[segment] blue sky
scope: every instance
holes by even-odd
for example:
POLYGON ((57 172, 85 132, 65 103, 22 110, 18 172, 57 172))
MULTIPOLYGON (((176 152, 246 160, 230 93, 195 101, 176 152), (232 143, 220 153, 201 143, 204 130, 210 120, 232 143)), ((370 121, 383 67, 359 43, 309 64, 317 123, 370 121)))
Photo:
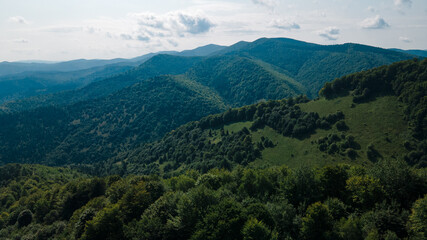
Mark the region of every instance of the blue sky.
POLYGON ((182 50, 212 43, 223 45, 230 45, 241 40, 252 41, 261 37, 287 37, 322 44, 336 44, 352 42, 388 48, 417 49, 427 49, 427 0, 358 0, 230 0, 226 1, 214 0, 158 0, 154 1, 130 0, 0 0, 0 61, 12 61, 33 59, 58 61, 84 58, 91 59, 98 58, 135 57, 146 53, 167 50, 182 50))

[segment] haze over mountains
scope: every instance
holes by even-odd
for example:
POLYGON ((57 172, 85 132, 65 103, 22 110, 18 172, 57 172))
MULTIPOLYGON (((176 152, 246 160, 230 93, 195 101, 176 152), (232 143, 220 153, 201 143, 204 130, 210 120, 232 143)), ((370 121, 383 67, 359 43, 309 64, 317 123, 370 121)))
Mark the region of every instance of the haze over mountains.
POLYGON ((98 81, 112 75, 122 73, 141 64, 154 56, 161 54, 165 54, 177 56, 206 56, 225 47, 211 44, 191 50, 187 50, 180 52, 173 51, 153 53, 146 54, 135 58, 129 59, 95 60, 87 60, 83 59, 56 63, 42 63, 0 62, 0 103, 23 98, 67 90, 77 89, 83 87, 92 82, 98 81))

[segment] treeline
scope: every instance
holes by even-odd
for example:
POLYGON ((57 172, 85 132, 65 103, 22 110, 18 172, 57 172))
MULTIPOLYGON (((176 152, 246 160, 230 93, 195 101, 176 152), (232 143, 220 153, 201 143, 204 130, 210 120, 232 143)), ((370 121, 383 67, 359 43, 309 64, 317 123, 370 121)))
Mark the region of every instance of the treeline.
POLYGON ((423 166, 427 166, 427 64, 427 59, 422 60, 414 59, 412 60, 404 61, 358 73, 353 74, 337 79, 330 83, 326 83, 324 87, 319 91, 320 96, 330 99, 336 97, 352 94, 354 103, 360 103, 369 101, 378 96, 387 95, 395 95, 405 106, 404 112, 408 121, 412 124, 413 139, 408 139, 404 146, 411 152, 406 156, 406 160, 413 165, 423 166))
POLYGON ((360 166, 336 165, 319 168, 301 167, 293 170, 284 166, 258 170, 237 168, 232 171, 222 170, 212 170, 205 174, 193 170, 177 176, 164 179, 153 176, 130 176, 123 178, 116 175, 100 178, 88 178, 74 173, 79 179, 64 174, 65 169, 51 170, 44 167, 47 172, 41 176, 40 166, 7 166, 0 168, 2 172, 12 168, 20 168, 23 174, 11 175, 2 180, 0 203, 0 238, 9 239, 193 239, 380 239, 425 239, 427 235, 427 180, 426 169, 413 170, 404 162, 393 160, 383 160, 367 168, 360 166), (48 181, 60 179, 65 176, 60 183, 54 184, 48 181), (27 174, 35 170, 38 174, 27 174))
POLYGON ((339 111, 321 118, 317 113, 308 113, 301 110, 297 104, 310 101, 304 96, 293 98, 264 102, 240 108, 230 109, 223 113, 204 117, 199 121, 188 123, 165 135, 161 140, 143 145, 131 151, 124 153, 104 164, 95 164, 91 172, 98 174, 120 174, 124 172, 128 174, 168 174, 176 170, 182 172, 188 169, 195 169, 204 173, 213 168, 222 168, 231 169, 238 165, 245 165, 261 157, 261 151, 274 145, 267 140, 256 142, 252 139, 252 132, 267 125, 285 136, 296 138, 306 138, 318 128, 329 129, 338 121, 345 117, 343 113, 339 111), (250 128, 245 127, 238 131, 230 132, 223 128, 230 123, 252 121, 250 128), (162 170, 162 164, 166 164, 162 170))

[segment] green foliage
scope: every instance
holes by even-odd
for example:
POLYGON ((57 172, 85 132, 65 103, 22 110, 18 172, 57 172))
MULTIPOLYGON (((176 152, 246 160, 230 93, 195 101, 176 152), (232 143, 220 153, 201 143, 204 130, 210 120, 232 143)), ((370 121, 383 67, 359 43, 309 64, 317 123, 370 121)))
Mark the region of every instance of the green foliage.
MULTIPOLYGON (((381 95, 394 95, 398 97, 401 102, 405 104, 405 113, 406 117, 414 126, 412 133, 414 139, 410 139, 412 143, 407 145, 412 151, 406 158, 407 162, 413 165, 424 166, 425 164, 426 149, 427 125, 427 109, 425 92, 427 92, 426 81, 427 77, 427 60, 422 60, 414 59, 400 62, 359 73, 352 74, 336 80, 329 84, 325 84, 324 88, 320 91, 320 95, 330 99, 338 96, 351 94, 355 103, 370 101, 381 95)), ((371 149, 369 149, 369 157, 376 158, 377 154, 371 149)))
POLYGON ((392 235, 396 235, 400 239, 407 236, 407 232, 405 228, 405 223, 408 222, 408 211, 400 209, 397 205, 393 203, 389 204, 383 203, 377 203, 374 209, 370 211, 365 213, 362 217, 363 231, 368 235, 374 232, 380 236, 387 236, 392 237, 392 235))
POLYGON ((193 235, 190 239, 208 239, 212 240, 217 239, 242 239, 241 230, 245 222, 245 218, 242 213, 243 211, 242 206, 234 201, 226 199, 223 199, 220 203, 216 205, 212 205, 203 219, 196 227, 198 229, 193 235))
POLYGON ((271 236, 271 232, 265 224, 261 221, 259 221, 255 218, 250 218, 245 224, 242 230, 243 239, 246 240, 266 240, 275 239, 275 238, 271 236))
POLYGON ((193 170, 173 177, 163 178, 152 176, 127 176, 87 177, 66 169, 27 165, 6 166, 16 170, 17 176, 5 178, 1 191, 15 196, 12 204, 7 207, 3 206, 0 215, 0 239, 19 239, 31 237, 35 239, 120 239, 128 240, 139 239, 361 239, 366 238, 381 239, 406 238, 410 237, 422 239, 424 232, 424 198, 417 200, 418 196, 424 196, 427 192, 427 176, 399 162, 380 162, 366 168, 362 166, 330 165, 319 168, 304 167, 293 169, 286 167, 274 167, 263 169, 253 169, 238 167, 232 171, 215 169, 203 175, 193 170), (62 179, 62 184, 54 184, 51 179, 62 179), (23 187, 19 188, 15 181, 21 182, 23 187), (36 171, 40 176, 31 174, 36 171), (403 193, 408 197, 403 200, 403 193))
POLYGON ((414 239, 415 237, 419 237, 419 239, 426 238, 427 236, 427 195, 424 196, 424 197, 417 200, 414 204, 412 210, 412 212, 409 218, 409 226, 411 234, 414 235, 414 239))
POLYGON ((379 180, 374 178, 370 176, 354 176, 349 178, 346 182, 346 188, 349 192, 352 203, 362 207, 371 208, 376 202, 380 202, 383 198, 385 193, 383 187, 380 183, 379 180))
MULTIPOLYGON (((116 155, 119 151, 134 147, 141 143, 158 139, 171 130, 189 121, 198 119, 209 114, 217 113, 226 109, 225 104, 211 91, 196 83, 178 77, 164 76, 144 81, 106 97, 88 102, 82 102, 62 108, 50 107, 20 113, 5 115, 0 115, 0 122, 5 127, 0 129, 0 140, 3 144, 0 148, 0 162, 16 162, 41 161, 47 164, 58 165, 84 163, 95 163, 116 155), (25 138, 29 135, 33 136, 29 139, 25 138)), ((125 169, 122 165, 116 172, 122 174, 125 169)))
POLYGON ((188 77, 196 81, 217 91, 224 100, 232 106, 236 107, 251 104, 264 99, 280 99, 295 96, 304 93, 304 87, 299 83, 289 77, 285 74, 276 71, 266 63, 258 62, 246 57, 234 56, 214 56, 198 63, 187 73, 188 77))
POLYGON ((330 235, 332 230, 332 216, 327 206, 319 202, 316 202, 308 207, 305 215, 302 219, 302 224, 301 233, 304 239, 331 239, 330 235))
POLYGON ((111 207, 105 209, 100 212, 91 220, 86 223, 86 227, 81 239, 84 240, 106 240, 123 239, 124 237, 123 228, 123 224, 119 217, 120 213, 119 207, 116 204, 111 207))
MULTIPOLYGON (((101 71, 102 74, 84 76, 85 84, 93 82, 82 88, 69 91, 64 91, 53 94, 45 94, 16 101, 9 101, 0 106, 0 113, 13 113, 25 111, 43 107, 54 106, 63 106, 73 104, 79 102, 97 99, 107 96, 126 87, 131 86, 136 83, 157 76, 169 74, 181 74, 188 70, 194 64, 203 59, 199 57, 183 57, 161 54, 152 57, 137 67, 132 69, 128 66, 105 66, 100 68, 90 69, 77 72, 56 72, 52 75, 56 80, 60 78, 69 77, 75 78, 80 76, 81 73, 85 74, 94 70, 101 71)), ((77 88, 73 84, 72 88, 77 88)))

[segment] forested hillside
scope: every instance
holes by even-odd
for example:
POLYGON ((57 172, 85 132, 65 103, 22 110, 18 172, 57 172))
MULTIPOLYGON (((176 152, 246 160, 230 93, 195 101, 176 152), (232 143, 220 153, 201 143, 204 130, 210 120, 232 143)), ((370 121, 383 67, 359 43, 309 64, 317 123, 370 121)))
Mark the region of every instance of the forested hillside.
POLYGON ((92 101, 82 102, 64 108, 48 107, 10 115, 0 115, 0 122, 4 127, 0 129, 0 140, 3 144, 0 148, 1 154, 0 158, 2 162, 40 163, 56 165, 79 163, 91 163, 104 160, 136 144, 157 139, 170 130, 187 122, 193 121, 209 114, 224 111, 226 107, 220 98, 205 87, 181 77, 165 76, 150 79, 134 85, 105 98, 92 101))
POLYGON ((109 162, 110 166, 105 168, 117 171, 118 166, 126 165, 128 173, 150 174, 155 173, 184 172, 188 169, 195 169, 205 172, 212 168, 223 168, 232 169, 235 165, 265 166, 286 164, 292 166, 298 166, 302 164, 315 165, 324 165, 342 161, 368 165, 383 159, 405 159, 410 165, 425 167, 427 163, 426 158, 426 102, 427 61, 409 60, 344 77, 325 85, 321 92, 323 98, 312 101, 302 97, 260 103, 230 110, 218 115, 213 115, 203 118, 199 121, 187 124, 167 134, 162 140, 144 145, 134 150, 121 154, 109 162))
POLYGON ((263 38, 250 43, 240 43, 223 50, 222 54, 244 56, 258 59, 280 68, 301 84, 306 87, 308 97, 316 97, 319 90, 323 87, 324 83, 330 81, 348 74, 370 69, 378 66, 390 64, 394 62, 411 58, 415 56, 407 54, 379 48, 356 44, 330 45, 320 45, 284 38, 279 38, 273 39, 263 38))
POLYGON ((110 65, 70 72, 27 72, 14 75, 2 76, 0 78, 0 104, 7 102, 14 101, 34 96, 43 95, 73 89, 77 89, 83 87, 92 82, 95 82, 117 74, 125 72, 134 67, 130 66, 117 64, 118 65, 110 65))
POLYGON ((277 71, 271 66, 265 63, 244 57, 226 56, 218 56, 209 58, 196 64, 186 74, 187 77, 206 86, 214 90, 230 105, 236 107, 251 104, 261 100, 270 99, 281 99, 287 97, 300 95, 305 93, 306 91, 302 85, 283 73, 277 71))
POLYGON ((43 95, 16 101, 8 102, 0 106, 0 109, 5 113, 11 113, 50 106, 63 106, 72 104, 77 102, 100 98, 107 96, 113 93, 143 80, 157 76, 170 74, 172 75, 181 74, 185 72, 197 62, 201 60, 201 57, 181 57, 161 54, 153 57, 137 67, 127 71, 127 72, 92 83, 85 87, 80 89, 62 92, 54 94, 43 95))

